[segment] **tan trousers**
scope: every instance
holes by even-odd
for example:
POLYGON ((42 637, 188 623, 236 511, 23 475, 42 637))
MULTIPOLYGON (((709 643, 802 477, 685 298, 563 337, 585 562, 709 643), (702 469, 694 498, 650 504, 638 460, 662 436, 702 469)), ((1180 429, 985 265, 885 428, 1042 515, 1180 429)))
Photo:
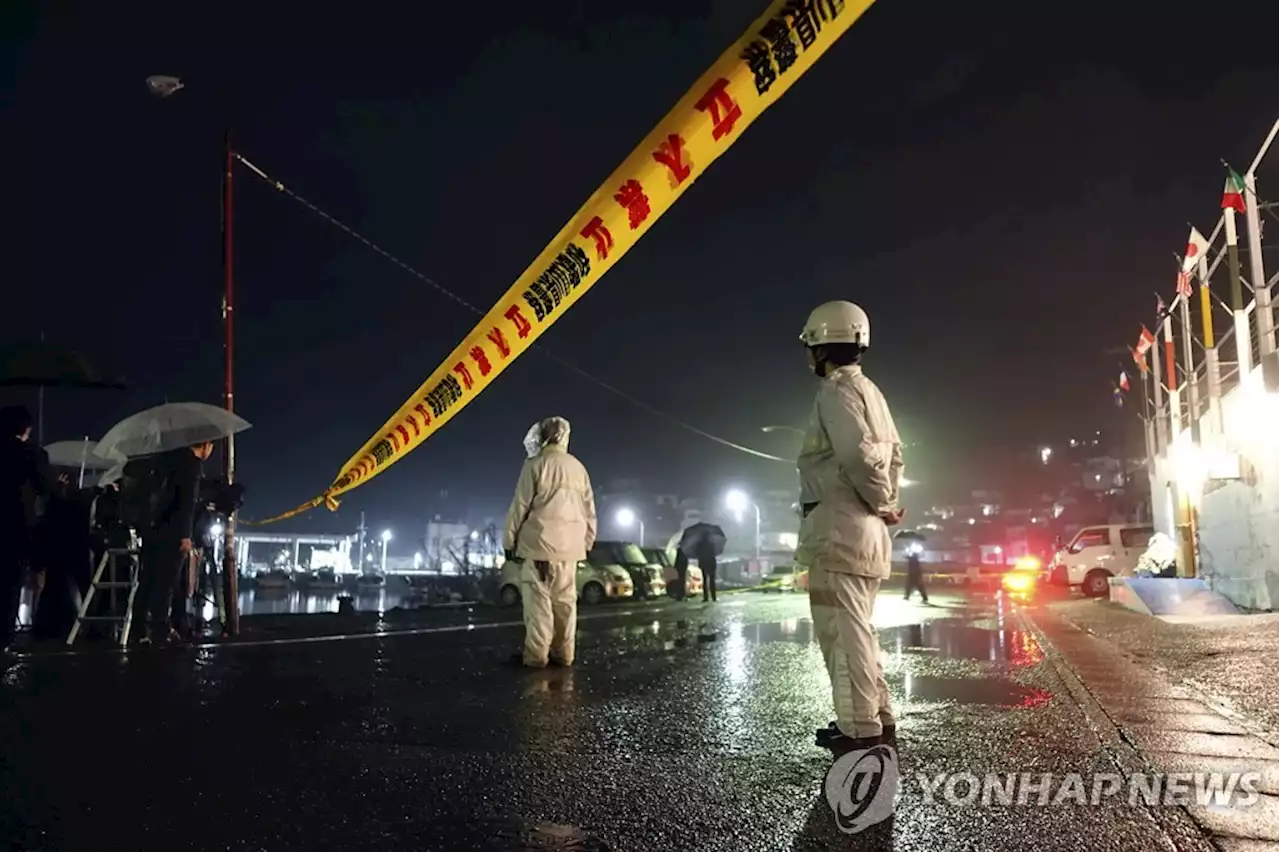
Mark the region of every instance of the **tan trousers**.
POLYGON ((842 733, 852 737, 879 736, 884 726, 895 724, 882 665, 878 640, 872 619, 875 600, 881 581, 877 579, 829 571, 815 564, 809 571, 810 602, 815 634, 831 680, 837 724, 842 733))
POLYGON ((523 617, 526 631, 523 658, 524 665, 539 667, 546 666, 550 657, 567 666, 574 662, 577 606, 576 585, 576 564, 571 562, 541 563, 547 567, 547 578, 543 580, 534 561, 526 559, 521 571, 523 617))

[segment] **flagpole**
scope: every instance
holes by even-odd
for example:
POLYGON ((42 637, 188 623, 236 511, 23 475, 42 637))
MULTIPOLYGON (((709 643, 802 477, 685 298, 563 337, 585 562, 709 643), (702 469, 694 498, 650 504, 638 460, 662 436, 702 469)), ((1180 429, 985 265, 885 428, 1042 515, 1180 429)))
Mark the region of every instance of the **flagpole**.
POLYGON ((1199 258, 1198 273, 1201 282, 1200 293, 1200 304, 1202 319, 1202 330, 1206 356, 1205 363, 1208 397, 1208 406, 1211 430, 1216 434, 1223 434, 1223 426, 1221 410, 1221 377, 1214 331, 1207 253, 1203 253, 1199 258))
POLYGON ((1150 405, 1150 396, 1148 386, 1149 380, 1148 369, 1146 365, 1146 354, 1138 356, 1135 350, 1135 360, 1140 356, 1142 360, 1138 367, 1142 390, 1142 414, 1144 442, 1148 464, 1152 463, 1155 455, 1154 438, 1152 431, 1152 425, 1150 405))
POLYGON ((1244 303, 1236 223, 1236 209, 1228 207, 1222 211, 1227 245, 1230 289, 1230 301, 1232 309, 1238 377, 1238 381, 1243 381, 1244 377, 1250 373, 1252 368, 1252 357, 1248 319, 1244 303))
POLYGON ((1188 406, 1187 417, 1192 439, 1198 443, 1200 438, 1199 421, 1200 417, 1198 377, 1193 358, 1191 318, 1189 298, 1183 294, 1180 298, 1180 321, 1183 346, 1184 374, 1188 390, 1188 406))
POLYGON ((1264 384, 1269 389, 1274 389, 1278 383, 1275 373, 1275 358, 1271 357, 1276 351, 1275 333, 1270 307, 1270 294, 1263 261, 1261 237, 1261 224, 1256 185, 1255 171, 1252 167, 1244 177, 1246 214, 1250 257, 1251 278, 1255 299, 1255 323, 1259 340, 1259 360, 1264 366, 1264 384))
POLYGON ((1161 360, 1152 346, 1152 361, 1156 432, 1156 453, 1161 452, 1168 444, 1167 422, 1163 416, 1164 401, 1163 396, 1163 385, 1161 360))
POLYGON ((1171 310, 1167 308, 1164 313, 1163 324, 1165 343, 1165 373, 1170 411, 1170 441, 1175 443, 1181 430, 1181 405, 1176 373, 1175 350, 1172 327, 1171 310))

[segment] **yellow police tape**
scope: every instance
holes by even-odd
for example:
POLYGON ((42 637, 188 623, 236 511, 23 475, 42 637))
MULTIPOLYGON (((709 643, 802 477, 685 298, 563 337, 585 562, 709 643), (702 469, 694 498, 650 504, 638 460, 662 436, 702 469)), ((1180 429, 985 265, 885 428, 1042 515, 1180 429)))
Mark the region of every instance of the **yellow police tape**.
POLYGON ((777 0, 717 61, 591 197, 481 321, 384 426, 344 466, 324 494, 284 514, 255 523, 268 524, 322 505, 337 509, 337 496, 370 480, 418 446, 468 404, 612 267, 715 159, 721 155, 764 110, 777 100, 869 7, 874 0, 777 0))

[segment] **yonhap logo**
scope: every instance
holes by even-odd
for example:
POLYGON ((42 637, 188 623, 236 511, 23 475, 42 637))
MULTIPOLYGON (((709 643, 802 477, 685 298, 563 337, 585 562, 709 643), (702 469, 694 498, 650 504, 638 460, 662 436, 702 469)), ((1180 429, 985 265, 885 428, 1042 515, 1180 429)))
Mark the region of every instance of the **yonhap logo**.
POLYGON ((826 799, 834 813, 837 826, 843 833, 854 834, 882 821, 892 815, 900 781, 898 759, 895 749, 889 745, 879 744, 866 749, 854 750, 838 758, 826 775, 824 787, 826 799))

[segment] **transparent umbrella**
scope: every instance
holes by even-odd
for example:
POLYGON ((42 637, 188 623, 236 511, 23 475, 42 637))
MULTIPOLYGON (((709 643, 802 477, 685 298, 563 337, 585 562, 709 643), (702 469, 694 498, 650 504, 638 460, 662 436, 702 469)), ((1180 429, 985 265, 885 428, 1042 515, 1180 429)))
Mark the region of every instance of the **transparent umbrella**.
POLYGON ((123 457, 103 456, 98 453, 96 442, 86 438, 82 440, 59 441, 48 444, 44 448, 48 455, 50 464, 57 467, 73 467, 91 471, 108 470, 123 460, 123 457))
POLYGON ((112 427, 97 444, 97 453, 104 456, 117 455, 124 457, 143 456, 222 439, 250 428, 251 424, 238 416, 219 407, 197 402, 163 404, 129 416, 112 427))

